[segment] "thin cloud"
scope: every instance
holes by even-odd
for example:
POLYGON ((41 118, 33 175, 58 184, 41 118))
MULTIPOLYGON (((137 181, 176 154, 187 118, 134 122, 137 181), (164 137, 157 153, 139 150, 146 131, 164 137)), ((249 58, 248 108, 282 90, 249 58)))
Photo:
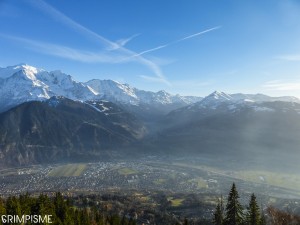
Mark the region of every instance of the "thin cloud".
POLYGON ((269 81, 264 84, 263 87, 268 90, 277 91, 285 91, 300 90, 300 81, 291 82, 293 81, 288 82, 279 80, 272 80, 274 81, 269 81))
POLYGON ((181 87, 183 88, 188 86, 188 87, 192 88, 196 87, 200 88, 201 87, 205 87, 213 85, 216 82, 213 80, 204 81, 200 80, 179 80, 172 82, 172 85, 175 87, 181 87))
POLYGON ((276 57, 279 59, 287 61, 300 61, 300 54, 291 54, 289 55, 283 55, 276 57))
POLYGON ((92 31, 78 23, 73 20, 64 14, 45 2, 41 0, 29 0, 28 2, 33 6, 37 8, 50 16, 55 20, 59 22, 64 24, 69 27, 86 36, 88 36, 94 38, 99 41, 107 47, 113 47, 117 44, 92 31))
POLYGON ((123 47, 124 46, 133 39, 140 35, 141 34, 135 34, 130 37, 126 39, 120 39, 115 42, 120 46, 118 47, 123 47))
POLYGON ((156 51, 163 48, 173 45, 186 40, 196 37, 200 35, 202 35, 206 33, 210 32, 214 30, 220 29, 221 27, 222 26, 219 26, 215 27, 199 32, 185 37, 174 41, 172 42, 166 43, 168 44, 163 45, 153 48, 143 51, 133 56, 137 57, 135 56, 140 56, 150 52, 156 51))
MULTIPOLYGON (((104 52, 97 52, 85 51, 67 47, 65 46, 49 43, 23 38, 1 34, 0 33, 0 37, 5 38, 19 42, 26 45, 26 47, 34 51, 44 54, 51 55, 71 60, 87 63, 122 63, 126 62, 125 59, 129 61, 129 57, 125 58, 124 55, 112 53, 104 52)), ((146 80, 151 81, 163 83, 169 86, 171 86, 170 82, 162 76, 159 76, 161 72, 159 67, 153 64, 153 70, 157 76, 139 76, 146 80)))
POLYGON ((62 23, 71 28, 84 35, 95 39, 102 43, 106 49, 117 49, 128 57, 124 57, 123 61, 127 63, 129 57, 135 56, 134 59, 135 61, 148 67, 161 81, 165 83, 169 83, 163 74, 161 70, 158 65, 147 59, 141 56, 138 56, 137 53, 115 43, 92 31, 87 28, 76 22, 59 11, 45 2, 41 0, 30 0, 29 3, 36 7, 52 17, 53 19, 57 20, 62 23))
POLYGON ((173 86, 172 85, 169 81, 162 79, 158 77, 149 76, 143 75, 141 75, 139 76, 145 80, 149 81, 154 82, 164 83, 169 86, 173 86))
POLYGON ((146 57, 157 65, 162 66, 163 66, 172 64, 178 61, 178 60, 173 58, 169 58, 163 57, 164 58, 157 57, 152 55, 151 57, 150 55, 146 57))
POLYGON ((0 34, 0 38, 1 37, 16 41, 21 43, 28 48, 34 51, 45 54, 59 57, 77 61, 81 62, 92 63, 119 63, 124 62, 124 55, 118 54, 109 54, 106 52, 95 52, 80 50, 64 46, 51 43, 43 42, 24 38, 0 34))

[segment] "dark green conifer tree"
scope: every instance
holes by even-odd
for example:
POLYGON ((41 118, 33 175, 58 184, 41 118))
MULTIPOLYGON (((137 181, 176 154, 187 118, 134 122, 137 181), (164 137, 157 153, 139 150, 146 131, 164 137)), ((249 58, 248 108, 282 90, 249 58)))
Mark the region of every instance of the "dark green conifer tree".
POLYGON ((261 211, 261 215, 259 225, 267 225, 266 217, 263 211, 261 211))
POLYGON ((221 199, 218 199, 218 203, 215 210, 214 214, 213 223, 216 225, 221 225, 223 224, 224 216, 223 200, 223 198, 221 195, 221 199))
POLYGON ((260 210, 256 200, 256 196, 253 194, 252 193, 250 200, 248 208, 247 217, 247 224, 250 225, 260 225, 260 218, 261 220, 260 214, 260 210))
POLYGON ((226 212, 224 222, 225 225, 242 225, 244 222, 243 213, 243 209, 240 203, 239 202, 239 197, 238 192, 236 188, 235 183, 233 183, 232 187, 229 193, 226 208, 226 212))
POLYGON ((71 209, 72 211, 71 205, 68 204, 71 202, 65 200, 61 193, 57 192, 59 193, 56 193, 54 199, 53 199, 55 215, 58 224, 71 225, 75 224, 74 223, 74 221, 72 221, 71 214, 71 209))
MULTIPOLYGON (((5 215, 6 213, 6 211, 3 199, 1 197, 0 200, 0 215, 5 215)), ((2 221, 0 218, 0 225, 2 225, 2 221)))
MULTIPOLYGON (((19 200, 21 208, 21 214, 24 215, 30 215, 32 210, 31 208, 32 208, 35 203, 35 199, 30 197, 31 196, 27 193, 19 196, 19 200)), ((36 215, 38 215, 37 213, 36 215)))
POLYGON ((98 210, 95 215, 96 223, 99 225, 104 225, 104 216, 105 215, 101 214, 98 210))
POLYGON ((131 218, 129 220, 129 224, 127 225, 136 225, 136 221, 131 218))
POLYGON ((21 208, 20 203, 18 198, 14 196, 9 197, 6 201, 6 213, 9 215, 17 215, 21 216, 21 208))
POLYGON ((185 225, 189 225, 188 219, 186 218, 185 217, 183 225, 184 224, 185 225))
POLYGON ((82 210, 81 211, 81 222, 80 220, 81 225, 90 225, 91 223, 89 216, 89 214, 87 208, 86 208, 82 210))

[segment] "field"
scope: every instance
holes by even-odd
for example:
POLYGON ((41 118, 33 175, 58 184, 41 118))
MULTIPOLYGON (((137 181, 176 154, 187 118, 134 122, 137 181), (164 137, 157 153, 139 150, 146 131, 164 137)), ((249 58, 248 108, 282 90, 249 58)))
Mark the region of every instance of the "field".
POLYGON ((168 181, 165 179, 161 178, 159 179, 158 179, 152 182, 155 183, 153 184, 160 185, 164 184, 168 181))
POLYGON ((122 169, 118 169, 118 173, 121 175, 131 175, 136 174, 139 172, 135 170, 130 168, 120 168, 122 169))
POLYGON ((252 182, 260 183, 264 183, 266 184, 284 188, 286 188, 298 191, 300 190, 300 176, 295 174, 278 173, 266 171, 254 171, 248 170, 250 171, 242 171, 234 172, 234 176, 235 176, 240 179, 252 182))
POLYGON ((200 189, 203 188, 208 188, 208 184, 207 183, 203 178, 199 177, 196 178, 188 180, 189 183, 196 183, 198 188, 200 189))
POLYGON ((52 169, 48 175, 52 177, 68 177, 81 176, 85 170, 87 166, 86 164, 68 164, 64 165, 58 166, 52 169))
MULTIPOLYGON (((260 184, 271 185, 275 187, 287 189, 292 191, 293 193, 300 194, 299 189, 300 191, 300 176, 297 174, 280 173, 263 170, 242 170, 236 171, 226 170, 222 170, 215 167, 210 167, 203 165, 199 165, 183 163, 176 163, 172 164, 182 167, 199 169, 204 170, 212 174, 220 175, 225 178, 236 179, 248 182, 260 184)), ((205 186, 205 181, 199 179, 198 186, 204 188, 205 186)), ((188 181, 192 183, 195 179, 191 180, 188 181)))
POLYGON ((182 204, 184 200, 184 198, 175 198, 169 197, 168 200, 169 201, 171 202, 171 206, 175 207, 179 207, 178 206, 182 205, 182 204))

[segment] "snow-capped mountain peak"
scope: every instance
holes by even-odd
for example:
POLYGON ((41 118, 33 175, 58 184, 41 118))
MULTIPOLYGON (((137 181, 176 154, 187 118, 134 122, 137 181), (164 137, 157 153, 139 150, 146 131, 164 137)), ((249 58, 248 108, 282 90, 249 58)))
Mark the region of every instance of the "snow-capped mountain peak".
POLYGON ((53 96, 63 96, 75 100, 87 100, 95 98, 96 94, 88 87, 82 83, 76 81, 69 75, 65 74, 60 71, 54 71, 50 72, 25 64, 20 64, 18 65, 12 66, 4 68, 0 68, 0 111, 2 111, 23 102, 37 100, 41 101, 49 98, 53 96))
POLYGON ((107 99, 107 100, 115 102, 116 101, 124 103, 137 104, 138 104, 138 98, 135 93, 135 89, 131 87, 127 84, 122 84, 116 81, 110 80, 102 80, 94 79, 84 83, 91 88, 103 98, 107 99))
POLYGON ((233 101, 233 99, 230 95, 223 92, 218 91, 214 91, 214 92, 205 97, 203 100, 198 103, 195 103, 201 107, 215 107, 220 104, 224 102, 228 102, 233 101))
POLYGON ((162 90, 157 92, 146 91, 135 88, 127 84, 122 84, 116 81, 108 80, 100 80, 94 79, 85 83, 101 96, 101 97, 113 102, 119 102, 127 104, 137 105, 142 104, 156 104, 161 105, 176 104, 181 103, 183 106, 198 101, 203 98, 197 97, 186 97, 178 95, 173 95, 162 90))
POLYGON ((227 101, 232 100, 232 97, 230 95, 223 92, 218 91, 214 91, 214 92, 207 96, 205 99, 213 99, 221 101, 227 101))
POLYGON ((91 80, 85 83, 74 80, 72 76, 64 73, 59 70, 52 71, 48 71, 25 64, 18 64, 20 65, 11 66, 4 68, 0 68, 0 112, 7 109, 24 102, 35 100, 39 100, 40 101, 51 98, 53 96, 63 96, 70 99, 83 101, 104 99, 112 102, 133 105, 147 104, 162 105, 170 105, 175 104, 179 107, 198 101, 203 98, 198 97, 174 95, 168 93, 164 91, 155 92, 139 90, 127 84, 123 84, 112 80, 91 80))
POLYGON ((27 76, 29 80, 30 79, 35 79, 35 75, 40 72, 44 70, 40 69, 39 69, 29 65, 25 64, 18 64, 18 65, 6 67, 7 68, 0 68, 0 78, 5 79, 12 76, 14 74, 20 71, 23 71, 23 74, 27 76))
POLYGON ((136 105, 148 107, 150 105, 157 107, 165 106, 173 108, 177 108, 187 106, 199 108, 215 108, 226 103, 233 105, 240 104, 248 104, 252 102, 279 101, 300 102, 300 100, 294 97, 271 97, 260 94, 229 94, 219 91, 214 92, 204 98, 192 96, 186 96, 174 95, 162 90, 157 92, 140 90, 127 84, 123 84, 119 82, 111 80, 101 80, 95 79, 84 83, 77 81, 70 75, 66 74, 59 70, 52 71, 48 71, 41 69, 23 63, 13 66, 9 66, 5 68, 0 68, 0 112, 24 102, 28 101, 37 100, 41 101, 56 96, 63 96, 70 99, 83 101, 92 100, 107 100, 116 103, 131 105, 136 105))
POLYGON ((21 65, 20 68, 22 68, 22 70, 27 77, 32 80, 36 80, 36 79, 35 75, 39 72, 42 71, 34 67, 30 66, 26 64, 25 65, 21 65))

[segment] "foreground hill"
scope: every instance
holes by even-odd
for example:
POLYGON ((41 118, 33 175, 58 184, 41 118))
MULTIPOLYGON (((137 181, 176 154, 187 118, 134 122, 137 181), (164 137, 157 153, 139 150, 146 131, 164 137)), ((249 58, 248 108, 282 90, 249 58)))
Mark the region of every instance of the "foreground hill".
POLYGON ((132 115, 126 112, 114 104, 109 102, 103 101, 93 102, 90 104, 71 100, 61 97, 53 97, 47 101, 41 102, 35 101, 24 103, 1 114, 0 115, 0 161, 2 166, 9 165, 13 166, 39 163, 91 159, 95 157, 99 159, 110 151, 122 146, 123 147, 143 137, 146 131, 144 125, 132 115))

